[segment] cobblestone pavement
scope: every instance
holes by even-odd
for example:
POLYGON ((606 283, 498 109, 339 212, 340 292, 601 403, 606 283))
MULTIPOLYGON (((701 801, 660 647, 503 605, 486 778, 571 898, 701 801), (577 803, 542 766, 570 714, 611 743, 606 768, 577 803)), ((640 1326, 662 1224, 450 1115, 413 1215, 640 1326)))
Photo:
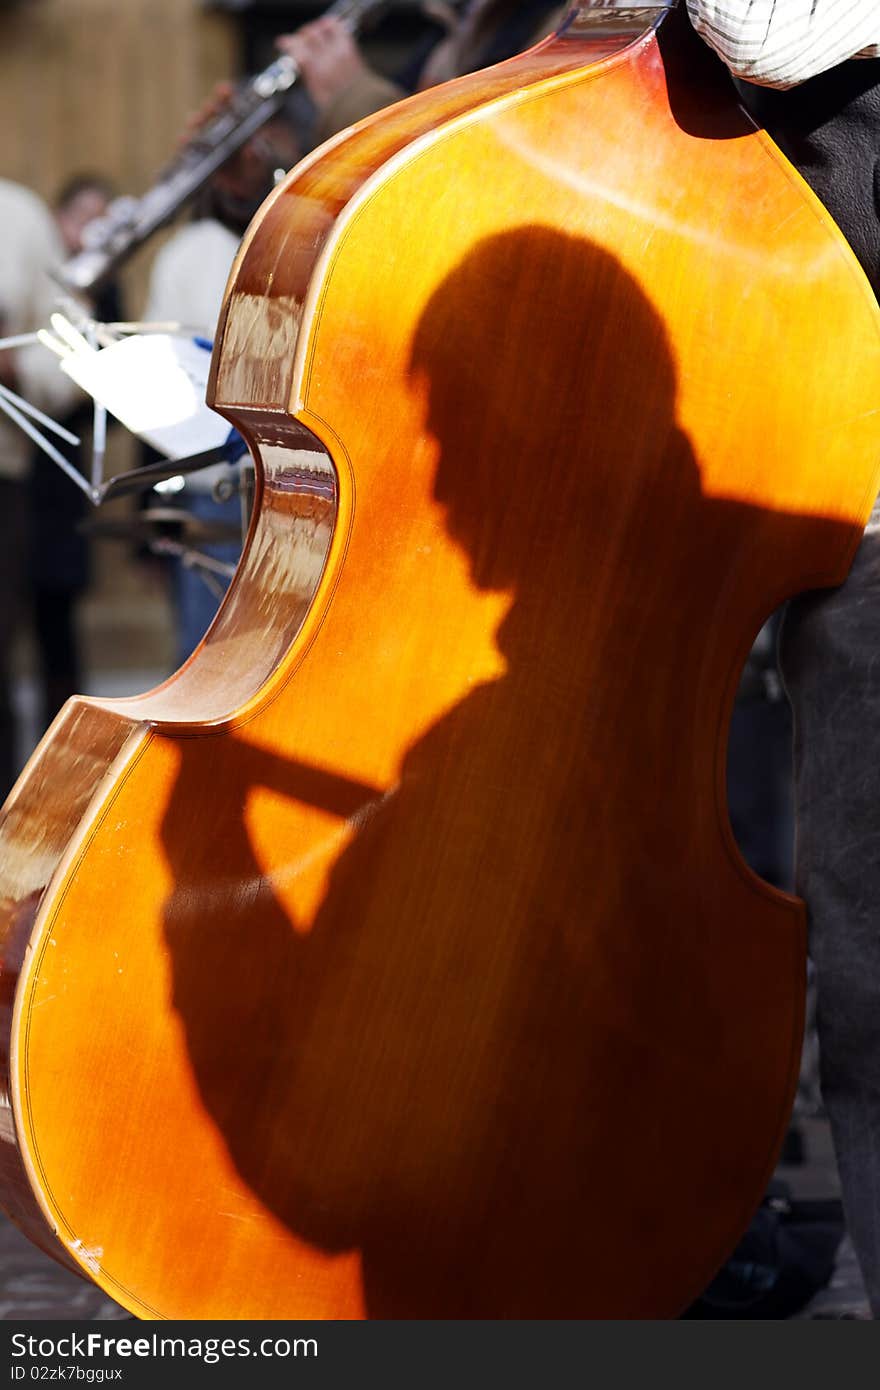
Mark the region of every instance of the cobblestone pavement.
MULTIPOLYGON (((106 1296, 101 1290, 60 1266, 25 1239, 9 1221, 0 1216, 0 1320, 112 1320, 129 1318, 127 1311, 106 1296)), ((801 1126, 805 1147, 805 1161, 796 1165, 781 1164, 778 1173, 796 1198, 830 1198, 839 1194, 837 1174, 827 1126, 822 1120, 807 1120, 801 1126)), ((846 1239, 839 1250, 833 1281, 798 1315, 802 1319, 870 1319, 870 1314, 852 1246, 846 1239)))
MULTIPOLYGON (((813 1119, 800 1122, 805 1149, 804 1162, 796 1165, 781 1164, 777 1171, 780 1178, 789 1186, 793 1198, 813 1199, 839 1197, 839 1180, 828 1125, 824 1120, 813 1119)), ((800 1319, 873 1320, 853 1246, 849 1238, 845 1237, 837 1253, 835 1271, 828 1286, 817 1294, 799 1315, 800 1319)))
POLYGON ((27 1240, 8 1219, 0 1216, 0 1320, 36 1321, 69 1319, 76 1320, 107 1320, 129 1318, 128 1312, 106 1296, 100 1289, 59 1265, 27 1240))

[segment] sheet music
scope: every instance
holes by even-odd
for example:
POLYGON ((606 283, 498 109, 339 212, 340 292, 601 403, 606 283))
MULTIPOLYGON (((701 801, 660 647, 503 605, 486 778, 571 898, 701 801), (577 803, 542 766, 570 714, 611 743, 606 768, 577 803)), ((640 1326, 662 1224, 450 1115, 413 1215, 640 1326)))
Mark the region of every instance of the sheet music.
POLYGON ((147 336, 136 335, 98 350, 86 347, 71 352, 62 360, 60 368, 131 431, 172 460, 220 446, 229 438, 230 425, 204 403, 211 356, 208 346, 194 339, 156 333, 147 336))

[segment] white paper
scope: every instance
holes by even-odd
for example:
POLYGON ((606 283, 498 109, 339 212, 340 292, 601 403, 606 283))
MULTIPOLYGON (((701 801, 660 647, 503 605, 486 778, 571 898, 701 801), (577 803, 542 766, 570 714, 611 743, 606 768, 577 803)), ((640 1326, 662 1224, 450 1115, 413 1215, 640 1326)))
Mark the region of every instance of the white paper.
POLYGON ((230 434, 230 424, 204 404, 211 354, 191 339, 162 334, 133 335, 101 350, 74 350, 60 362, 63 370, 132 432, 172 460, 222 445, 230 434))

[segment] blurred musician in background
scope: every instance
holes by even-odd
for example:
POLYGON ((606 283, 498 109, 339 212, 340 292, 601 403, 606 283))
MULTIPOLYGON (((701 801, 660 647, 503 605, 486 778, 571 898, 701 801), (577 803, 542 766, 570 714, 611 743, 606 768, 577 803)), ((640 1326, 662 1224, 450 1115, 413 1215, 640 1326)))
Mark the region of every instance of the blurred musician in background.
MULTIPOLYGON (((287 171, 307 149, 355 121, 406 96, 412 87, 426 87, 511 56, 553 32, 568 7, 549 0, 476 0, 458 21, 449 10, 447 37, 417 58, 416 69, 396 84, 369 67, 350 31, 340 20, 326 15, 277 40, 279 49, 296 59, 302 81, 291 90, 284 112, 267 125, 213 177, 200 202, 196 220, 173 236, 156 258, 144 318, 153 321, 178 321, 212 340, 230 266, 243 231, 272 186, 276 170, 287 171)), ((198 643, 215 613, 218 599, 201 577, 185 565, 177 564, 175 575, 179 659, 184 660, 198 643)), ((230 476, 228 465, 217 465, 187 479, 186 507, 202 521, 232 523, 239 500, 217 501, 213 495, 218 482, 230 476)), ((224 83, 190 124, 193 131, 221 109, 231 92, 224 83)), ((233 563, 240 547, 232 541, 204 548, 212 557, 233 563)))
POLYGON ((552 0, 474 0, 458 21, 451 17, 449 34, 425 58, 422 54, 416 70, 403 73, 397 82, 382 76, 368 65, 348 28, 338 19, 326 15, 301 27, 296 33, 278 38, 279 49, 293 57, 316 111, 315 144, 358 120, 405 97, 413 90, 426 88, 513 56, 555 31, 569 7, 552 0))
MULTIPOLYGON (((37 680, 37 729, 41 734, 67 699, 84 688, 75 619, 75 607, 89 580, 89 543, 77 525, 89 507, 84 494, 40 449, 33 450, 28 477, 28 581, 32 621, 38 661, 37 680)), ((83 229, 94 219, 104 215, 115 193, 110 181, 99 174, 84 172, 68 178, 54 201, 53 214, 66 257, 73 256, 83 250, 83 229)), ((124 318, 118 284, 110 279, 91 296, 91 312, 99 321, 114 322, 124 318)), ((86 442, 91 434, 92 403, 80 398, 63 418, 64 425, 86 442)), ((84 443, 73 460, 86 473, 84 457, 88 444, 84 443)))
MULTIPOLYGON (((51 277, 65 257, 62 236, 47 206, 34 194, 20 185, 0 179, 0 336, 27 335, 47 325, 57 297, 57 287, 51 277)), ((0 790, 5 797, 18 772, 17 726, 12 699, 10 662, 12 647, 26 598, 27 551, 26 534, 28 504, 26 484, 32 445, 17 425, 0 413, 0 680, 0 790)), ((54 417, 62 416, 74 403, 78 390, 58 368, 57 360, 40 345, 33 343, 0 353, 0 381, 54 417)))

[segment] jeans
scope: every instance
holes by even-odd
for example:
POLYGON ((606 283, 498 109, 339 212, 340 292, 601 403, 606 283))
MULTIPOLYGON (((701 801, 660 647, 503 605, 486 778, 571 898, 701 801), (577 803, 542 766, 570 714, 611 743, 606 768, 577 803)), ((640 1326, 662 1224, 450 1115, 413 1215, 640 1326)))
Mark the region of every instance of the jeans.
MULTIPOLYGON (((207 583, 196 567, 187 566, 181 559, 176 562, 174 586, 178 628, 177 637, 179 663, 185 661, 201 640, 214 617, 230 580, 212 572, 207 583)), ((240 498, 236 495, 224 502, 217 502, 208 494, 193 492, 187 497, 186 508, 194 516, 205 523, 224 522, 240 527, 241 515, 240 498)), ((226 564, 236 565, 242 550, 239 540, 199 545, 198 550, 226 564)))

